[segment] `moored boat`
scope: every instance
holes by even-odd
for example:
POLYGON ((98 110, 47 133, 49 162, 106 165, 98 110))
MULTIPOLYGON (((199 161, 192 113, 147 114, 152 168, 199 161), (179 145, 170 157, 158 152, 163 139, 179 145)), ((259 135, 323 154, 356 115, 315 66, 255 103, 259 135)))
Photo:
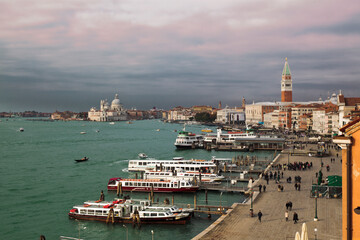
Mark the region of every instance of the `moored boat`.
POLYGON ((70 210, 68 214, 70 218, 82 220, 102 221, 103 222, 120 223, 153 224, 153 223, 160 224, 185 224, 190 218, 190 214, 183 212, 171 212, 169 208, 150 208, 148 204, 149 200, 141 201, 131 201, 117 200, 113 202, 108 202, 90 201, 86 202, 82 205, 75 206, 70 210))
POLYGON ((192 184, 189 180, 179 179, 168 180, 160 179, 124 179, 117 177, 119 178, 110 178, 107 187, 108 190, 117 190, 120 185, 122 189, 124 191, 152 192, 196 192, 199 187, 192 184))
POLYGON ((162 179, 166 180, 179 179, 183 179, 192 181, 196 178, 197 180, 201 180, 201 182, 209 182, 220 181, 225 177, 212 173, 203 173, 191 171, 183 171, 180 169, 177 171, 145 171, 144 175, 144 179, 162 179))

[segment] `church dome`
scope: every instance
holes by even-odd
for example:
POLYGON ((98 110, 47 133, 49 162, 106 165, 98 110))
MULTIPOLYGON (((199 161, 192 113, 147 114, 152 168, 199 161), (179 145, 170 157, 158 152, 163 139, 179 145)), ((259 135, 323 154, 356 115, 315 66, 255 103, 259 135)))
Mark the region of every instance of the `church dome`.
POLYGON ((122 110, 122 105, 119 99, 119 98, 118 94, 115 94, 115 97, 111 104, 111 110, 120 111, 122 110))
POLYGON ((118 94, 116 94, 114 99, 111 104, 112 108, 114 106, 120 106, 121 104, 120 100, 119 99, 118 94))

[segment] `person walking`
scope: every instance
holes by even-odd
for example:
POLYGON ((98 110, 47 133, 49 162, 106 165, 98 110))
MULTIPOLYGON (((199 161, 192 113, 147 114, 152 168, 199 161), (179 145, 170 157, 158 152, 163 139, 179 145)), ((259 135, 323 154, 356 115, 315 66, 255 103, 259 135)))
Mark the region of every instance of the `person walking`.
POLYGON ((289 213, 286 209, 285 214, 285 220, 288 221, 289 213))
POLYGON ((265 193, 266 189, 266 185, 263 185, 263 190, 265 193))
POLYGON ((286 210, 290 209, 289 208, 289 202, 290 201, 286 202, 286 210))
POLYGON ((298 191, 300 191, 301 185, 299 182, 298 187, 298 191))
POLYGON ((298 187, 298 184, 296 182, 294 186, 295 188, 296 191, 298 187))
POLYGON ((258 213, 258 219, 260 223, 261 221, 261 219, 263 214, 262 213, 260 209, 258 213))
POLYGON ((290 200, 289 205, 289 209, 291 212, 292 208, 292 202, 290 200))
POLYGON ((293 218, 294 224, 296 224, 299 219, 298 218, 298 214, 295 212, 294 211, 293 218))
POLYGON ((260 184, 258 187, 259 189, 260 194, 262 190, 262 185, 260 184))

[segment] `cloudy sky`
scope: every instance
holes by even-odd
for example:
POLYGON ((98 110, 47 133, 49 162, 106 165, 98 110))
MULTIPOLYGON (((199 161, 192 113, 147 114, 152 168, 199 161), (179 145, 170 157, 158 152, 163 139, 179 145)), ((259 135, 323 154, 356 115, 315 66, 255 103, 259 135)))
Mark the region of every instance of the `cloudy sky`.
POLYGON ((115 93, 119 94, 121 101, 126 108, 148 109, 154 106, 166 109, 177 106, 208 105, 217 106, 219 101, 230 106, 240 106, 242 97, 249 101, 277 101, 281 99, 280 90, 281 73, 287 56, 293 79, 293 101, 316 100, 320 97, 327 98, 328 94, 342 89, 345 96, 360 96, 360 5, 358 0, 220 0, 107 0, 0 0, 0 111, 22 111, 27 110, 48 111, 63 110, 86 111, 93 106, 99 107, 99 99, 113 99, 115 93))

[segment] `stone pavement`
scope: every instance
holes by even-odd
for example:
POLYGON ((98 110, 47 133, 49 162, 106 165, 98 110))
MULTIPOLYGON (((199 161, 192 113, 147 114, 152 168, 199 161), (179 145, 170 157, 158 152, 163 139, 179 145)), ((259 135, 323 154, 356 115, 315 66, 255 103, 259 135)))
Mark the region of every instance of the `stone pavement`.
MULTIPOLYGON (((294 239, 296 231, 301 233, 302 222, 307 224, 309 239, 315 239, 315 235, 314 228, 318 229, 316 236, 318 240, 342 239, 342 212, 341 199, 336 199, 318 198, 318 217, 319 221, 314 222, 315 210, 315 199, 310 197, 311 186, 312 182, 316 180, 315 174, 321 167, 320 158, 305 156, 290 156, 289 161, 291 162, 308 161, 313 163, 313 167, 311 170, 299 171, 284 171, 284 177, 279 181, 284 187, 284 192, 278 192, 277 185, 273 179, 270 180, 265 193, 263 192, 258 195, 253 204, 255 217, 249 217, 249 205, 238 204, 231 212, 224 217, 222 221, 217 221, 193 239, 199 239, 203 240, 212 239, 241 239, 246 240, 269 239, 294 239), (285 205, 287 201, 291 201, 293 205, 292 211, 289 211, 289 221, 285 222, 285 205), (294 187, 294 176, 301 176, 301 191, 296 191, 294 187), (298 213, 299 219, 298 223, 294 224, 292 220, 294 211, 298 213), (260 209, 263 214, 261 222, 258 221, 257 214, 260 209), (293 183, 286 183, 286 178, 291 176, 293 183)), ((325 166, 322 171, 325 178, 329 175, 341 175, 341 151, 338 151, 339 155, 337 159, 335 150, 331 150, 332 156, 321 159, 325 165, 330 164, 330 171, 327 172, 325 166), (335 162, 331 163, 330 158, 336 158, 335 162)), ((284 164, 288 162, 288 154, 281 154, 276 163, 284 164)), ((259 183, 263 185, 267 183, 263 178, 259 183)), ((308 145, 308 148, 316 148, 316 145, 308 145)))

